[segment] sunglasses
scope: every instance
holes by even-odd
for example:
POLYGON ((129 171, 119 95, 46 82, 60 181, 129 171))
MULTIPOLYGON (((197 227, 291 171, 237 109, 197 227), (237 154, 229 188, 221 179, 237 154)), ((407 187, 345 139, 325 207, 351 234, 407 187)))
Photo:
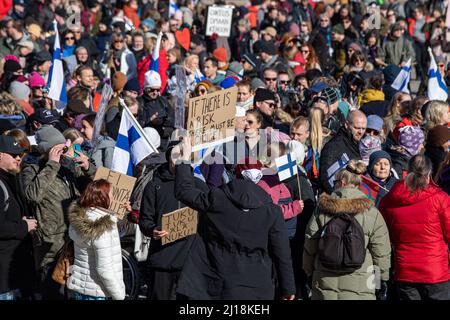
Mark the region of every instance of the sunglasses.
POLYGON ((157 88, 149 88, 144 91, 149 92, 158 92, 161 90, 157 88))
POLYGON ((199 90, 199 93, 202 94, 208 93, 207 92, 207 90, 203 89, 199 90))
POLYGON ((377 136, 381 133, 373 129, 367 128, 366 131, 366 133, 372 135, 377 136))
POLYGON ((265 78, 265 81, 275 81, 278 79, 276 78, 265 78))
POLYGON ((41 90, 45 87, 43 86, 35 86, 31 88, 37 90, 41 90))
POLYGON ((76 38, 74 37, 65 37, 65 40, 73 40, 76 38))
POLYGON ((285 81, 280 80, 280 82, 279 80, 280 84, 289 84, 289 80, 285 81))
POLYGON ((276 108, 276 104, 274 103, 269 103, 265 101, 266 105, 267 103, 271 109, 272 109, 276 108))

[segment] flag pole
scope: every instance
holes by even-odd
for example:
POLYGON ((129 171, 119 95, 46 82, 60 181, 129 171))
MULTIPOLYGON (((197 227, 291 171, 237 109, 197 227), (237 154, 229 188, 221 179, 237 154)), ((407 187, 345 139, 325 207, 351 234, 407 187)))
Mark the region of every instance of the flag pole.
POLYGON ((297 174, 297 180, 299 195, 299 200, 302 200, 301 193, 300 183, 299 174, 299 170, 296 171, 298 171, 297 174))
POLYGON ((154 151, 154 152, 158 152, 158 151, 153 144, 147 137, 145 134, 145 133, 140 125, 133 115, 124 102, 122 98, 119 98, 119 102, 123 108, 124 111, 129 115, 131 120, 134 124, 135 126, 138 130, 141 135, 151 147, 154 151))

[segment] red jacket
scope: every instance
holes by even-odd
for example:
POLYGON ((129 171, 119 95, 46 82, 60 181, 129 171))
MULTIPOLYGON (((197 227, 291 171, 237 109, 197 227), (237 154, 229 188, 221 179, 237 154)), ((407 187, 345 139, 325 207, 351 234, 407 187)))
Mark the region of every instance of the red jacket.
POLYGON ((390 238, 394 248, 395 266, 395 281, 433 284, 450 280, 448 243, 450 242, 450 196, 434 185, 430 185, 423 190, 417 192, 413 195, 407 190, 404 181, 398 181, 387 195, 380 202, 379 209, 384 218, 390 233, 390 238))
POLYGON ((13 1, 11 0, 0 0, 0 19, 2 19, 6 16, 7 16, 9 11, 12 7, 13 1))
MULTIPOLYGON (((161 79, 162 84, 160 93, 162 94, 164 92, 168 79, 167 71, 169 66, 166 50, 161 48, 159 56, 159 72, 161 79)), ((141 91, 143 91, 145 80, 145 74, 149 69, 152 55, 151 54, 139 61, 137 66, 138 80, 141 87, 141 91)))

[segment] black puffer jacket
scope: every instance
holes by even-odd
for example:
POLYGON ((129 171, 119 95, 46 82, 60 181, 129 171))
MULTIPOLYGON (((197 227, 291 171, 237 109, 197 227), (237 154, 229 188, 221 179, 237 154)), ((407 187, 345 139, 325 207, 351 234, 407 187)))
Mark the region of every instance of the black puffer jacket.
POLYGON ((250 300, 261 299, 268 300, 274 298, 274 291, 272 265, 277 272, 279 287, 282 295, 296 294, 289 246, 289 242, 280 208, 272 203, 270 196, 261 188, 250 181, 234 180, 219 188, 215 188, 206 193, 195 187, 190 165, 185 164, 177 165, 175 196, 196 210, 204 212, 204 224, 188 257, 179 280, 177 292, 192 299, 211 299, 226 300, 241 299, 250 300))

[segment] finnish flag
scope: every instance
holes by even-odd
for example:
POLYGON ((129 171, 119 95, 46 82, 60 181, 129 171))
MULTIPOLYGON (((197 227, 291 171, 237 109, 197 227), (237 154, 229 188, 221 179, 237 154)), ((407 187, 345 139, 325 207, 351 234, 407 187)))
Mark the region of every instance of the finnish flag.
POLYGON ((412 60, 410 57, 405 65, 404 65, 394 81, 391 85, 391 87, 397 90, 408 94, 410 93, 408 87, 408 85, 410 81, 411 65, 412 60))
POLYGON ((60 43, 59 34, 56 20, 53 21, 55 33, 55 39, 53 55, 52 64, 49 75, 48 83, 49 89, 48 97, 53 100, 61 102, 65 106, 67 103, 66 84, 64 76, 60 43))
POLYGON ((283 181, 289 178, 294 176, 298 173, 297 168, 296 158, 294 154, 293 153, 289 153, 281 157, 275 159, 275 161, 278 173, 279 179, 281 181, 283 181))
POLYGON ((448 90, 446 85, 442 78, 442 77, 439 71, 435 60, 432 52, 430 48, 427 49, 430 55, 430 65, 428 73, 428 84, 427 95, 430 100, 436 100, 447 101, 448 95, 448 90))
POLYGON ((169 17, 172 17, 176 12, 180 11, 179 6, 178 8, 177 4, 175 0, 170 0, 169 9, 169 17))
POLYGON ((120 124, 119 131, 114 151, 111 169, 114 171, 132 176, 133 174, 133 166, 135 166, 146 157, 154 152, 158 152, 156 148, 147 139, 141 127, 129 110, 124 106, 120 124))
POLYGON ((152 54, 149 70, 152 70, 157 72, 160 73, 159 64, 159 57, 161 41, 163 33, 161 31, 158 35, 156 44, 152 54))
POLYGON ((195 73, 195 82, 198 83, 201 81, 208 79, 202 74, 202 73, 198 68, 195 73))

